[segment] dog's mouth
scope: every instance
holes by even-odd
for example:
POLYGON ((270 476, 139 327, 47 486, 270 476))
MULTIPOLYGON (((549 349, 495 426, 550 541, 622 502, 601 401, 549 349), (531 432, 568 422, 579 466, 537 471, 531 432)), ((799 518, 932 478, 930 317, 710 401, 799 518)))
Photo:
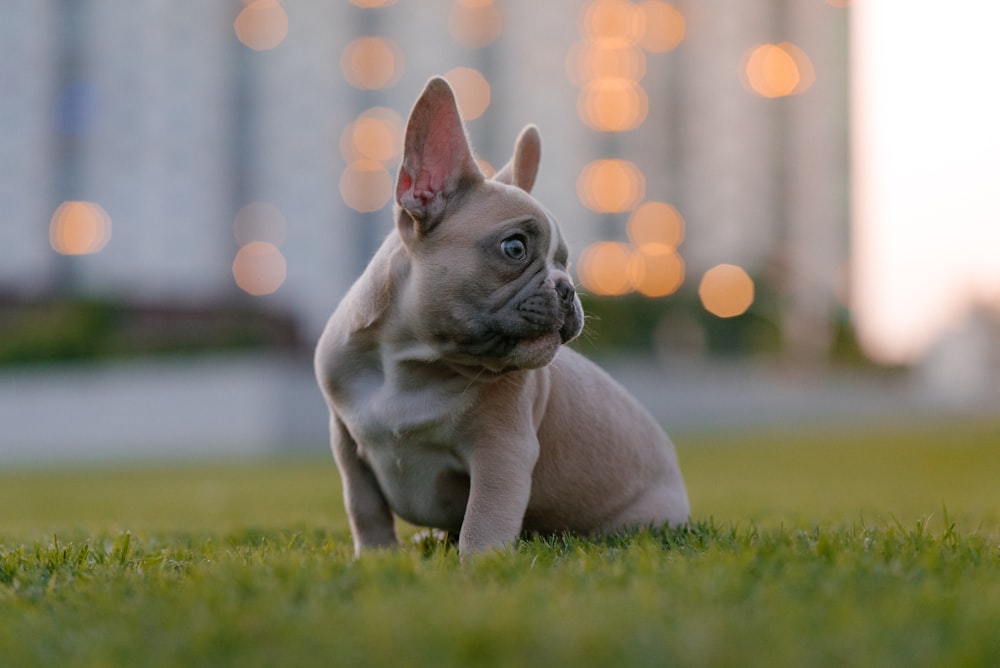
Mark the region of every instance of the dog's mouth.
POLYGON ((513 306, 520 317, 511 319, 510 311, 492 314, 466 330, 466 337, 451 338, 453 355, 449 355, 450 361, 467 366, 484 368, 495 373, 523 369, 540 368, 550 363, 556 355, 560 346, 574 339, 582 329, 582 312, 574 292, 572 299, 566 298, 557 306, 538 297, 521 301, 513 306))
MULTIPOLYGON (((550 361, 558 349, 564 342, 559 332, 552 332, 533 338, 519 340, 512 351, 512 356, 529 360, 544 360, 537 366, 543 366, 550 361)), ((523 368, 531 368, 527 366, 523 368)))
POLYGON ((487 370, 494 373, 504 373, 512 371, 537 368, 547 365, 555 356, 559 348, 564 342, 564 338, 559 331, 549 331, 541 334, 522 337, 512 337, 497 333, 473 343, 458 346, 454 353, 448 356, 450 362, 466 367, 474 367, 487 370))

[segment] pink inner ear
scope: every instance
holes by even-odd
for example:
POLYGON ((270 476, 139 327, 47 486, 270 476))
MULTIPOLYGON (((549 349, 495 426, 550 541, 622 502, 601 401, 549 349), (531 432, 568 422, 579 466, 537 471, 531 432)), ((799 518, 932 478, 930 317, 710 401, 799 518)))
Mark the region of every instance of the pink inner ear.
POLYGON ((454 114, 446 112, 433 119, 423 145, 417 173, 415 179, 414 188, 416 192, 425 191, 435 193, 441 192, 449 182, 459 175, 464 167, 463 152, 465 145, 465 136, 459 120, 454 114))
POLYGON ((421 165, 412 186, 415 193, 420 193, 424 192, 435 193, 440 192, 448 179, 449 171, 449 165, 437 156, 425 156, 424 162, 421 165))
POLYGON ((442 212, 448 199, 467 177, 481 176, 472 158, 463 126, 451 89, 443 79, 435 78, 430 81, 414 107, 407 125, 403 163, 397 182, 396 195, 398 203, 418 219, 433 218, 442 212))

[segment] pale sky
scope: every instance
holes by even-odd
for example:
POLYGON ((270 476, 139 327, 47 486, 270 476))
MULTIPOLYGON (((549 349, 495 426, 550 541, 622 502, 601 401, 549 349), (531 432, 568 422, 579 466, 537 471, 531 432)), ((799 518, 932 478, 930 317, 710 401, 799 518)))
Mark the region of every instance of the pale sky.
POLYGON ((1000 38, 1000 3, 981 0, 860 0, 852 5, 853 146, 855 243, 853 300, 863 343, 868 351, 882 361, 901 362, 914 360, 948 329, 957 326, 970 306, 978 300, 1000 306, 1000 38))

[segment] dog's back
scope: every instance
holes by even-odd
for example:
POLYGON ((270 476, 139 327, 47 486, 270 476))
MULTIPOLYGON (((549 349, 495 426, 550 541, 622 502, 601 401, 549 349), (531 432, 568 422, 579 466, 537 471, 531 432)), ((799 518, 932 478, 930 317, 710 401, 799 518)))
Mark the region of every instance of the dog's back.
POLYGON ((547 532, 567 529, 584 533, 607 533, 634 526, 680 525, 688 520, 690 507, 673 444, 651 415, 623 388, 597 365, 570 348, 562 348, 553 363, 543 372, 552 374, 547 410, 539 431, 540 455, 534 471, 532 493, 525 519, 524 530, 547 532))

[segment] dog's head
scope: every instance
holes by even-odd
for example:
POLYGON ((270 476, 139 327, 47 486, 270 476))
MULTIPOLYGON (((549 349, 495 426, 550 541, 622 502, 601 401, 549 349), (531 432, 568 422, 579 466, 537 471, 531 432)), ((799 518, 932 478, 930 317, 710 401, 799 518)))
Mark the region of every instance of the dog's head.
POLYGON ((491 179, 486 179, 473 157, 451 88, 444 79, 434 78, 429 82, 411 112, 406 131, 403 160, 396 186, 396 227, 411 260, 404 301, 410 326, 420 339, 446 361, 497 371, 543 367, 553 359, 560 345, 578 336, 583 326, 583 311, 567 269, 568 251, 554 218, 530 195, 540 159, 539 131, 530 125, 518 136, 512 159, 491 179))

